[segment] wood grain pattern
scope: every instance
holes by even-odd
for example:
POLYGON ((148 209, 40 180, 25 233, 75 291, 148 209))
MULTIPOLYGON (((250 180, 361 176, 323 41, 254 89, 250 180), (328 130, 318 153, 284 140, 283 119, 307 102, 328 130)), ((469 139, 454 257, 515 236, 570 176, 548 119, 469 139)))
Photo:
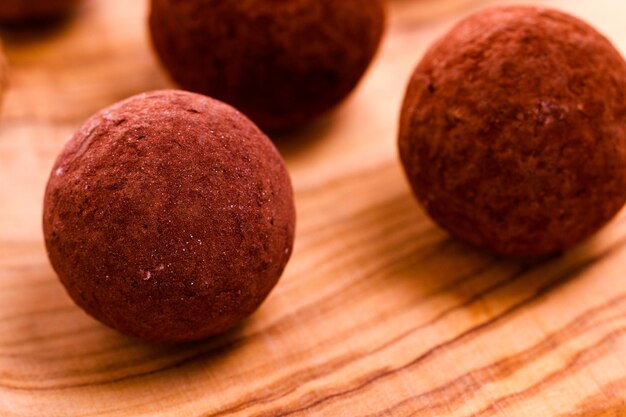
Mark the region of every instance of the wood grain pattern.
MULTIPOLYGON (((92 320, 71 303, 47 262, 40 232, 41 200, 48 172, 58 151, 83 119, 105 105, 141 91, 171 86, 151 54, 144 25, 145 4, 120 0, 90 0, 68 23, 36 31, 2 30, 1 34, 11 67, 11 89, 6 98, 0 128, 0 416, 440 416, 608 417, 626 416, 626 219, 623 214, 593 239, 559 257, 527 263, 497 260, 451 239, 428 220, 412 198, 397 161, 395 143, 399 107, 407 77, 426 47, 455 21, 475 9, 508 1, 454 0, 388 0, 390 15, 387 36, 376 62, 357 92, 335 114, 293 135, 275 138, 293 174, 299 219, 296 251, 282 281, 258 313, 234 331, 207 341, 179 347, 152 346, 126 338, 92 320)), ((533 2, 559 7, 586 18, 614 40, 619 49, 626 52, 625 3, 615 0, 557 0, 533 2)))

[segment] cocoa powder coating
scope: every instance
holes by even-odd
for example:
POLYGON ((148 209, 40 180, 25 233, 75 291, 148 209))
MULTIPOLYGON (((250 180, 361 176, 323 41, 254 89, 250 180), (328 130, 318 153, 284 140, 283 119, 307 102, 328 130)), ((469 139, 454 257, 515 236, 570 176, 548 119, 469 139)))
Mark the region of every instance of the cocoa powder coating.
POLYGON ((80 0, 0 0, 0 22, 11 23, 25 23, 62 17, 70 13, 76 6, 80 0))
POLYGON ((354 89, 372 60, 382 35, 384 20, 384 10, 380 0, 192 0, 185 1, 167 0, 152 0, 150 26, 154 47, 173 79, 186 89, 206 94, 229 103, 241 110, 264 129, 273 130, 288 129, 310 121, 338 104, 354 89))
POLYGON ((295 211, 290 180, 281 157, 268 138, 242 114, 229 106, 204 96, 180 91, 156 91, 127 99, 94 115, 78 130, 59 156, 52 170, 45 195, 43 223, 46 246, 51 263, 73 300, 95 318, 124 333, 150 341, 179 342, 201 339, 229 329, 254 312, 276 284, 291 254, 294 236, 295 211))
POLYGON ((402 110, 399 144, 400 156, 413 189, 422 205, 434 220, 456 237, 500 255, 519 257, 541 256, 561 251, 593 234, 618 212, 626 200, 626 63, 609 41, 584 22, 560 12, 542 8, 510 7, 492 9, 476 14, 461 22, 431 48, 416 69, 409 84, 402 110))

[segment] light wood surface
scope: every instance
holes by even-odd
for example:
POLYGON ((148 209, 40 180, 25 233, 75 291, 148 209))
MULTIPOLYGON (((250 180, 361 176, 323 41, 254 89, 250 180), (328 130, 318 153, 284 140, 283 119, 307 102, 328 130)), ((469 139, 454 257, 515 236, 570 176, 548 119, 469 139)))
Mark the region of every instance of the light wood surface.
MULTIPOLYGON (((293 174, 299 218, 296 249, 283 279, 260 310, 238 330, 207 341, 179 347, 150 346, 120 335, 89 318, 70 301, 48 263, 42 243, 40 221, 43 190, 55 156, 79 123, 103 106, 142 91, 172 86, 154 60, 147 38, 143 0, 88 0, 75 18, 62 25, 38 31, 1 30, 11 69, 11 88, 4 103, 0 131, 0 416, 442 416, 613 417, 626 415, 626 218, 623 214, 591 240, 561 256, 532 263, 497 260, 454 241, 432 223, 413 200, 398 163, 395 145, 399 105, 409 73, 428 45, 459 18, 482 7, 509 1, 451 0, 389 0, 389 26, 381 52, 358 91, 332 115, 299 133, 275 139, 293 174)), ((626 3, 620 0, 558 0, 536 2, 566 9, 590 21, 626 52, 626 3)))

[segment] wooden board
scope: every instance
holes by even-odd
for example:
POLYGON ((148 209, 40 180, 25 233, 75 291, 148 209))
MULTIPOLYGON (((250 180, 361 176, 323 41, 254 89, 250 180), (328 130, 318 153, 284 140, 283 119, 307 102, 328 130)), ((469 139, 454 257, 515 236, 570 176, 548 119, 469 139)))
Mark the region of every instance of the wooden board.
MULTIPOLYGON (((452 0, 389 0, 389 27, 380 55, 357 92, 330 117, 293 135, 276 139, 293 175, 299 216, 296 250, 283 279, 259 312, 236 331, 211 340, 180 347, 161 347, 136 342, 100 325, 72 304, 49 266, 43 247, 40 225, 42 192, 55 156, 78 125, 97 109, 135 93, 171 85, 156 63, 146 38, 144 1, 89 0, 75 18, 62 25, 37 31, 1 30, 12 72, 0 127, 0 416, 497 416, 626 417, 626 216, 622 215, 591 240, 558 258, 532 263, 497 260, 451 239, 428 219, 413 200, 397 161, 395 143, 399 105, 408 75, 427 46, 456 20, 479 7, 508 1, 452 0)), ((557 0, 536 2, 569 10, 595 24, 626 52, 626 4, 620 0, 557 0)))

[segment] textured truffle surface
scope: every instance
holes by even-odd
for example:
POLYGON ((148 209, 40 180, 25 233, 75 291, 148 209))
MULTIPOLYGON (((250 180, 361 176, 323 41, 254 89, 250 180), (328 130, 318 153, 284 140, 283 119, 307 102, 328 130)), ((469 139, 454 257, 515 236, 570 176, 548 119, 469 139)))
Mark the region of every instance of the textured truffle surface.
POLYGON ((0 0, 0 22, 6 22, 19 23, 42 20, 61 17, 67 14, 77 5, 80 0, 0 0))
POLYGON ((307 122, 335 106, 352 91, 366 70, 376 51, 383 31, 384 11, 380 0, 187 0, 152 0, 150 26, 155 49, 174 80, 187 89, 206 94, 231 104, 246 114, 265 130, 285 130, 307 122))
POLYGON ((130 98, 101 111, 89 119, 67 144, 54 165, 45 194, 43 223, 46 246, 52 265, 74 301, 95 318, 124 333, 151 341, 178 342, 200 339, 223 331, 235 325, 256 310, 277 282, 291 254, 294 236, 295 214, 290 180, 281 157, 267 137, 243 115, 229 106, 204 96, 180 91, 157 91, 130 98))
POLYGON ((402 110, 399 144, 400 156, 411 184, 420 202, 433 219, 458 238, 501 255, 526 257, 546 255, 563 250, 594 233, 617 213, 626 200, 626 63, 608 40, 582 21, 554 10, 524 7, 490 9, 472 16, 461 22, 431 48, 416 69, 409 84, 402 110))

